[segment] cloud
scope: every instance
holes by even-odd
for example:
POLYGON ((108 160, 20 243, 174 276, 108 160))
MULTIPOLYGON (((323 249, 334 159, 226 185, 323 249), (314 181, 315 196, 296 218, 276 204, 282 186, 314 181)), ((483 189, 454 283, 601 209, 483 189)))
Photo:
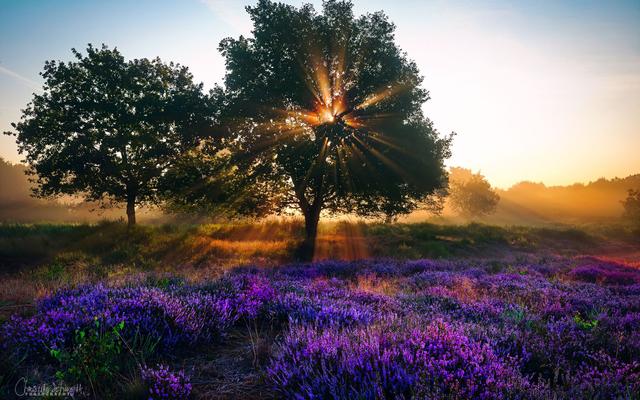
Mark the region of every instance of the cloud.
POLYGON ((251 21, 244 7, 243 3, 236 0, 201 0, 202 3, 205 4, 216 17, 241 34, 247 34, 251 31, 252 27, 251 21))
POLYGON ((2 73, 15 79, 16 79, 22 83, 33 89, 41 89, 41 84, 33 80, 19 74, 7 68, 0 65, 0 73, 2 73))

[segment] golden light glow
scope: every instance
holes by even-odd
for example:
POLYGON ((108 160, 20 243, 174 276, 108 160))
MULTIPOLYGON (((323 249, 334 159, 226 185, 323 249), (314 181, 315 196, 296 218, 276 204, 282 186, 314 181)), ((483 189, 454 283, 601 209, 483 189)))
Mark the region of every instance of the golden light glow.
MULTIPOLYGON (((307 60, 298 60, 304 73, 306 86, 314 102, 313 108, 307 109, 294 105, 270 111, 275 117, 263 123, 253 123, 253 133, 260 136, 259 148, 270 149, 298 135, 307 135, 319 145, 318 153, 309 166, 302 180, 305 185, 314 174, 320 171, 351 190, 356 186, 358 176, 382 177, 382 171, 378 170, 378 166, 384 166, 400 176, 406 177, 408 173, 395 163, 385 150, 402 150, 402 146, 395 144, 392 138, 380 131, 380 121, 387 119, 395 119, 399 115, 383 111, 376 111, 384 108, 384 102, 392 100, 396 95, 412 88, 408 83, 391 83, 367 96, 353 99, 346 95, 356 82, 346 71, 345 50, 342 46, 331 46, 335 54, 326 55, 317 48, 309 48, 307 60)), ((353 260, 368 257, 367 245, 357 225, 346 224, 331 234, 319 234, 315 248, 314 259, 333 258, 353 260)))
POLYGON ((319 122, 320 120, 320 124, 327 123, 333 123, 335 120, 335 115, 333 114, 331 109, 327 108, 324 105, 320 107, 321 108, 317 111, 319 122))
POLYGON ((285 116, 290 117, 302 124, 313 127, 325 124, 335 123, 339 121, 343 122, 348 126, 355 129, 362 129, 367 127, 366 120, 371 119, 390 118, 391 114, 374 114, 363 116, 355 116, 353 112, 365 109, 382 102, 406 90, 411 89, 411 85, 404 83, 389 84, 368 96, 361 103, 350 106, 349 101, 345 96, 346 92, 346 86, 353 84, 349 79, 346 72, 345 57, 346 50, 343 45, 334 44, 333 49, 334 53, 327 57, 323 57, 323 52, 315 46, 311 45, 308 49, 308 60, 299 60, 300 65, 304 72, 306 84, 316 101, 316 105, 313 110, 281 110, 285 116))
POLYGON ((394 85, 389 85, 378 91, 368 96, 363 102, 355 107, 360 110, 372 106, 385 100, 407 89, 411 86, 403 83, 399 83, 394 85))
POLYGON ((357 223, 345 222, 340 222, 332 226, 327 226, 325 231, 321 230, 316 240, 315 249, 313 260, 315 261, 331 259, 346 260, 350 261, 364 259, 370 257, 366 238, 357 223))

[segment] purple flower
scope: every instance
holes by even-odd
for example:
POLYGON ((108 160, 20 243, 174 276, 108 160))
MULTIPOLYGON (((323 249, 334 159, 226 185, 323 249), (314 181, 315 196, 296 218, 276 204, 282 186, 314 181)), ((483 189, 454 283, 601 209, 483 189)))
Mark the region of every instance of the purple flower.
MULTIPOLYGON (((489 261, 410 261, 376 260, 352 262, 327 261, 309 264, 294 264, 267 269, 241 268, 212 281, 196 285, 152 285, 146 281, 126 287, 91 285, 61 291, 38 301, 34 315, 14 316, 0 326, 0 349, 24 361, 24 366, 57 366, 51 350, 73 351, 75 332, 96 323, 107 329, 123 321, 122 338, 128 343, 150 338, 159 361, 170 354, 175 357, 186 347, 218 345, 248 327, 268 327, 276 337, 266 373, 279 396, 291 398, 601 398, 634 398, 640 396, 638 357, 640 350, 640 273, 625 266, 586 257, 572 259, 553 257, 541 262, 518 260, 496 264, 489 261)), ((154 397, 186 382, 182 375, 162 367, 144 372, 147 379, 159 382, 154 397)))
POLYGON ((143 367, 141 371, 141 376, 143 381, 147 388, 148 392, 148 400, 169 399, 179 400, 188 398, 191 392, 192 388, 188 378, 183 371, 174 372, 170 371, 169 367, 165 365, 159 365, 155 368, 143 367))

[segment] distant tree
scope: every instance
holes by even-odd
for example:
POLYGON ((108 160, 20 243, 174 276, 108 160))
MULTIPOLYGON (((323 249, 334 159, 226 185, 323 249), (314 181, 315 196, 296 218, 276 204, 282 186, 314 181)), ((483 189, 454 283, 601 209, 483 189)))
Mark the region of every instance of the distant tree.
POLYGON ((455 167, 450 170, 449 190, 450 194, 449 197, 451 205, 456 212, 467 218, 481 217, 490 214, 494 212, 500 199, 499 195, 492 189, 490 184, 482 174, 478 173, 473 174, 470 170, 463 168, 455 167))
POLYGON ((79 194, 89 201, 98 201, 105 205, 112 203, 126 203, 128 225, 136 224, 135 209, 137 205, 157 201, 157 184, 159 179, 179 154, 195 145, 198 133, 208 126, 211 113, 201 85, 194 84, 192 75, 185 66, 164 63, 159 59, 138 59, 126 61, 117 49, 98 48, 88 45, 86 56, 72 48, 76 60, 67 63, 52 61, 46 62, 42 75, 45 81, 43 94, 35 94, 32 101, 24 111, 20 122, 13 124, 14 131, 4 133, 15 136, 20 153, 25 155, 35 185, 34 196, 46 197, 68 194, 79 194))
POLYGON ((363 216, 381 217, 405 214, 419 207, 437 190, 447 185, 447 175, 442 162, 450 155, 450 136, 442 139, 422 112, 422 105, 428 98, 428 92, 421 87, 422 79, 415 64, 396 46, 394 39, 394 26, 381 11, 354 18, 351 1, 324 1, 321 14, 308 4, 298 8, 265 0, 260 0, 256 6, 247 8, 253 23, 253 37, 226 38, 220 43, 220 50, 226 59, 227 71, 225 82, 226 107, 224 115, 234 164, 255 182, 269 188, 282 188, 282 192, 269 197, 275 209, 282 211, 297 209, 304 215, 306 236, 301 255, 308 258, 313 253, 319 219, 322 213, 348 213, 363 216))
POLYGON ((632 189, 628 191, 628 197, 623 201, 624 210, 624 217, 628 219, 631 224, 640 230, 640 190, 634 190, 632 189))
POLYGON ((35 203, 37 200, 29 196, 30 192, 30 186, 25 174, 26 169, 24 165, 10 163, 0 156, 0 208, 3 211, 7 210, 13 203, 35 203))

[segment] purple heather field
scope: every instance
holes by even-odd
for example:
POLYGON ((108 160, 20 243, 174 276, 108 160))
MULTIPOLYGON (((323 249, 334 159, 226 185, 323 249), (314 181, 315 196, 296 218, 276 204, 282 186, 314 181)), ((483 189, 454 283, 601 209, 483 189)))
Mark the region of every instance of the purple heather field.
MULTIPOLYGON (((531 263, 521 256, 509 262, 414 260, 323 261, 266 268, 246 267, 232 269, 218 278, 195 284, 176 277, 148 278, 122 285, 96 284, 64 289, 38 300, 34 313, 10 317, 1 327, 1 345, 7 361, 19 364, 18 373, 71 380, 91 375, 93 382, 131 375, 131 369, 141 371, 123 392, 132 397, 143 386, 152 398, 221 397, 315 399, 637 399, 640 395, 640 271, 621 264, 585 256, 572 257, 548 256, 531 263), (238 361, 237 348, 250 351, 249 361, 238 361), (221 387, 235 379, 235 389, 225 393, 221 387), (206 391, 213 385, 219 389, 215 396, 206 391), (136 360, 124 367, 123 359, 136 360)), ((89 380, 88 396, 107 397, 103 388, 89 380)))

